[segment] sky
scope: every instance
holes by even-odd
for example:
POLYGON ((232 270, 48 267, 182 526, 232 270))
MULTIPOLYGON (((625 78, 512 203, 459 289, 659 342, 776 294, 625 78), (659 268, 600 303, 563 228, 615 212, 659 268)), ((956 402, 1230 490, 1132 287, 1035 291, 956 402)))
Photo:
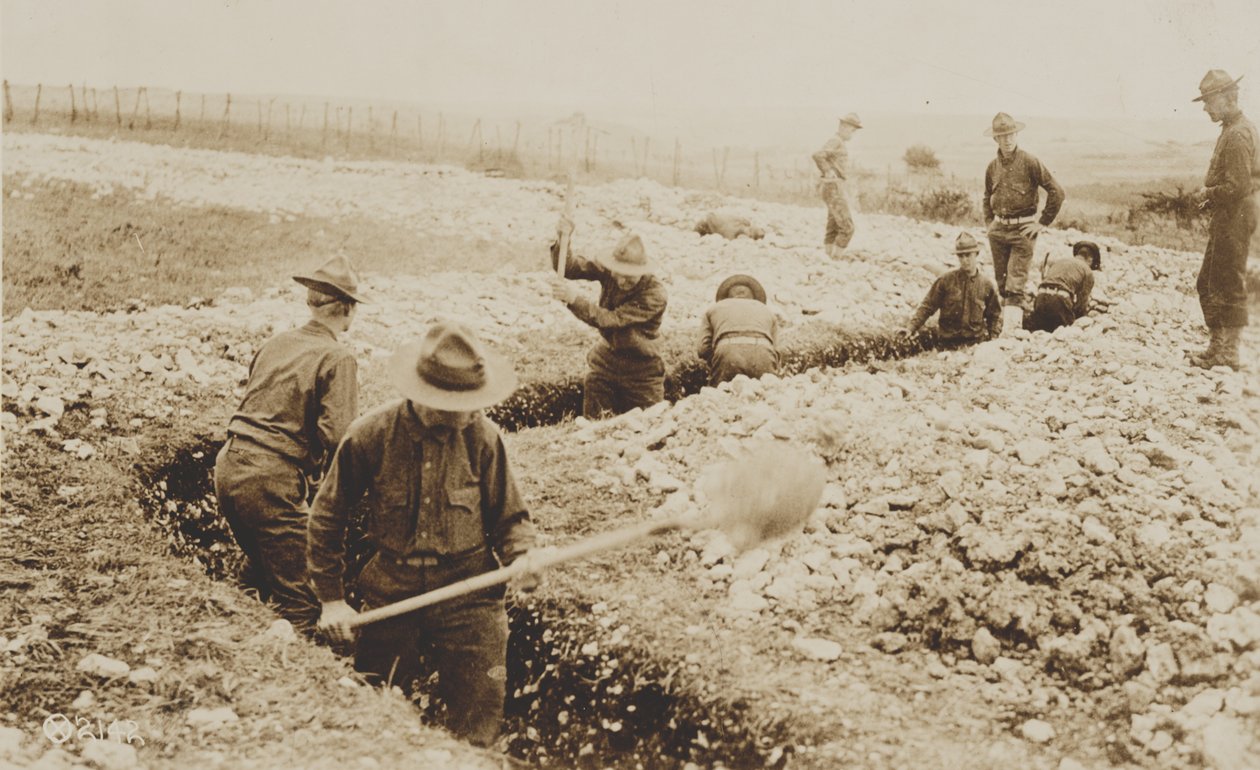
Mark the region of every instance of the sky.
POLYGON ((502 0, 335 2, 331 0, 0 0, 0 72, 12 82, 165 87, 188 91, 297 94, 394 99, 439 105, 491 105, 570 112, 609 109, 654 117, 803 109, 990 116, 999 109, 1017 115, 1140 119, 1202 116, 1201 106, 1189 102, 1209 67, 1247 75, 1260 93, 1260 0, 970 0, 966 2, 835 0, 830 2, 725 0, 502 0))

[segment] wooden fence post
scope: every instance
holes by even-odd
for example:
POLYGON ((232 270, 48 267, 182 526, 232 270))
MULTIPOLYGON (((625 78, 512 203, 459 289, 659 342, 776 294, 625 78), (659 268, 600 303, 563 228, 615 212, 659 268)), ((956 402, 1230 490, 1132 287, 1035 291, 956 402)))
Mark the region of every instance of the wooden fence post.
POLYGON ((176 104, 174 125, 172 131, 178 131, 181 120, 181 111, 182 91, 176 91, 176 104))
POLYGON ((14 113, 9 84, 6 78, 3 82, 4 98, 4 122, 8 123, 12 121, 14 117, 14 113))
POLYGON ((231 96, 229 91, 226 96, 225 108, 220 126, 218 138, 222 139, 225 135, 230 125, 230 116, 231 96))
POLYGON ((729 146, 723 148, 722 159, 719 170, 717 147, 712 149, 713 162, 716 184, 719 191, 723 190, 725 177, 727 168, 727 162, 729 155, 729 146))
POLYGON ((519 142, 521 130, 521 123, 518 119, 515 123, 515 130, 512 151, 513 158, 519 158, 519 142))
POLYGON ((70 123, 73 125, 76 121, 78 117, 74 90, 72 83, 69 87, 69 89, 71 104, 70 123))
POLYGON ((99 106, 97 94, 97 89, 93 88, 91 91, 92 96, 92 100, 93 122, 99 120, 99 106))
POLYGON ((37 84, 37 91, 34 108, 33 116, 31 121, 32 125, 37 124, 39 113, 40 102, 42 93, 42 84, 37 84))
POLYGON ((266 123, 263 136, 265 142, 269 140, 270 130, 272 123, 272 111, 276 97, 272 97, 269 101, 266 116, 266 123))
POLYGON ((120 93, 116 84, 113 88, 116 111, 116 124, 120 129, 122 125, 121 118, 120 93))
POLYGON ((81 83, 80 100, 85 121, 91 121, 91 114, 87 94, 86 82, 81 83))
POLYGON ((325 101, 324 109, 323 123, 321 137, 321 148, 325 147, 327 142, 329 111, 329 103, 325 101))
POLYGON ((133 112, 128 125, 128 130, 134 130, 140 104, 142 88, 137 88, 136 97, 133 108, 133 112))
POLYGON ((681 144, 680 139, 676 137, 676 139, 673 166, 672 185, 676 187, 680 185, 680 172, 681 150, 681 144))
POLYGON ((146 112, 146 118, 145 129, 152 129, 151 110, 149 98, 147 90, 147 86, 141 88, 144 95, 144 99, 146 112))
POLYGON ((204 123, 205 119, 205 113, 206 95, 201 93, 200 102, 200 110, 199 121, 204 123))

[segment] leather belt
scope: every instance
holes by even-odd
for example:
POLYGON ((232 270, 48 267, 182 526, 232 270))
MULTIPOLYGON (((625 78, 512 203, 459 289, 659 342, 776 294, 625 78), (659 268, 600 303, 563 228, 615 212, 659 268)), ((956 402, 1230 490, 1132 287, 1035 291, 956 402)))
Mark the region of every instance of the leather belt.
POLYGON ((725 343, 748 344, 757 345, 773 348, 773 345, 768 338, 760 335, 736 335, 732 334, 721 337, 718 342, 718 346, 725 343))
POLYGON ((403 556, 383 550, 379 552, 382 558, 394 564, 415 567, 431 567, 444 566, 485 552, 485 546, 483 545, 468 550, 451 554, 442 554, 428 553, 403 556))
POLYGON ((1017 217, 994 216, 996 220, 1004 224, 1025 224, 1037 221, 1036 215, 1027 215, 1029 216, 1017 217))
POLYGON ((1068 290, 1057 286, 1042 286, 1037 289, 1037 294, 1052 294, 1062 296, 1074 302, 1074 293, 1068 290))

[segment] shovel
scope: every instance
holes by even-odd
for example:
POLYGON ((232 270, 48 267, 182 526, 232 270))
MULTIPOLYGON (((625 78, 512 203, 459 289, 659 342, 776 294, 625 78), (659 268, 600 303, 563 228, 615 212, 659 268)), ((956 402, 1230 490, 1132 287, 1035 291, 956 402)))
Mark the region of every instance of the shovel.
POLYGON ((352 628, 390 618, 503 583, 529 571, 536 572, 549 567, 617 549, 674 530, 720 529, 739 552, 798 531, 821 500, 825 479, 823 468, 808 452, 777 442, 762 446, 734 460, 706 470, 699 483, 711 505, 709 515, 698 517, 685 515, 645 521, 591 537, 564 546, 536 551, 504 567, 357 615, 345 624, 352 628))

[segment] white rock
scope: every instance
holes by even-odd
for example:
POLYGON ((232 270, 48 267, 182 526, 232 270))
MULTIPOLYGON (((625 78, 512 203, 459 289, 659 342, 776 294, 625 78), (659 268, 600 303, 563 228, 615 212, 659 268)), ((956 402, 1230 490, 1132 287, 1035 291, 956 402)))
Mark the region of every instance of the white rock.
POLYGON ((1021 463, 1034 467, 1038 466, 1051 453, 1051 445, 1044 440, 1033 438, 1028 438, 1017 443, 1015 449, 1021 463))
POLYGON ((138 685, 143 684, 149 684, 157 681, 159 677, 158 673, 151 667, 146 666, 134 670, 129 674, 128 679, 130 683, 138 685))
POLYGON ((1036 743, 1046 743, 1052 740, 1056 734, 1053 728, 1049 723, 1036 719, 1030 719, 1021 726, 1021 734, 1027 740, 1036 743))
POLYGON ((1001 643, 991 633, 988 628, 982 626, 974 634, 971 645, 973 655, 977 661, 986 665, 994 662, 1001 653, 1001 643))
POLYGON ((126 662, 95 653, 91 653, 80 660, 75 669, 79 671, 104 678, 111 678, 127 676, 130 671, 130 666, 126 662))
POLYGON ((16 760, 20 755, 22 745, 25 739, 25 735, 23 731, 16 728, 0 726, 0 760, 16 760))
POLYGON ((1210 583, 1207 587, 1204 594, 1204 603, 1212 611, 1218 613, 1229 613, 1236 605, 1238 601, 1238 596, 1233 590, 1219 583, 1210 583))
POLYGON ((96 701, 94 693, 89 690, 82 690, 72 703, 71 707, 77 711, 85 711, 95 705, 96 701))
POLYGON ((129 770, 138 766, 138 759, 135 746, 129 743, 110 740, 89 740, 83 749, 81 755, 83 759, 104 770, 129 770))
POLYGON ((190 710, 186 718, 186 722, 191 727, 210 730, 239 721, 238 715, 229 707, 224 706, 216 708, 209 708, 201 707, 190 710))
POLYGON ((269 638, 275 639, 280 641, 287 642, 296 639, 296 633, 292 625, 288 620, 281 618, 272 622, 265 634, 269 638))
POLYGON ((1142 544, 1151 549, 1156 550, 1168 543, 1171 539, 1171 533, 1167 525, 1160 521, 1150 521, 1138 528, 1137 537, 1142 544))
POLYGON ((1203 755, 1212 770, 1254 770, 1260 766, 1260 754, 1251 748, 1255 735, 1252 727, 1242 720, 1218 714, 1210 720, 1203 732, 1203 755))
POLYGON ((735 560, 732 575, 734 579, 748 579, 764 569, 770 558, 769 552, 761 548, 754 548, 742 554, 735 560))
POLYGON ((50 417, 56 418, 60 418, 64 415, 65 407, 63 400, 59 397, 50 395, 37 398, 33 403, 36 408, 42 413, 50 417))
POLYGON ((808 658, 821 661, 835 661, 841 656, 843 649, 841 645, 833 641, 817 638, 797 637, 792 641, 792 646, 808 658))
POLYGON ((1082 532, 1091 542, 1098 543, 1109 543, 1114 542, 1116 538, 1109 528, 1102 524, 1096 517, 1090 516, 1081 525, 1082 532))

